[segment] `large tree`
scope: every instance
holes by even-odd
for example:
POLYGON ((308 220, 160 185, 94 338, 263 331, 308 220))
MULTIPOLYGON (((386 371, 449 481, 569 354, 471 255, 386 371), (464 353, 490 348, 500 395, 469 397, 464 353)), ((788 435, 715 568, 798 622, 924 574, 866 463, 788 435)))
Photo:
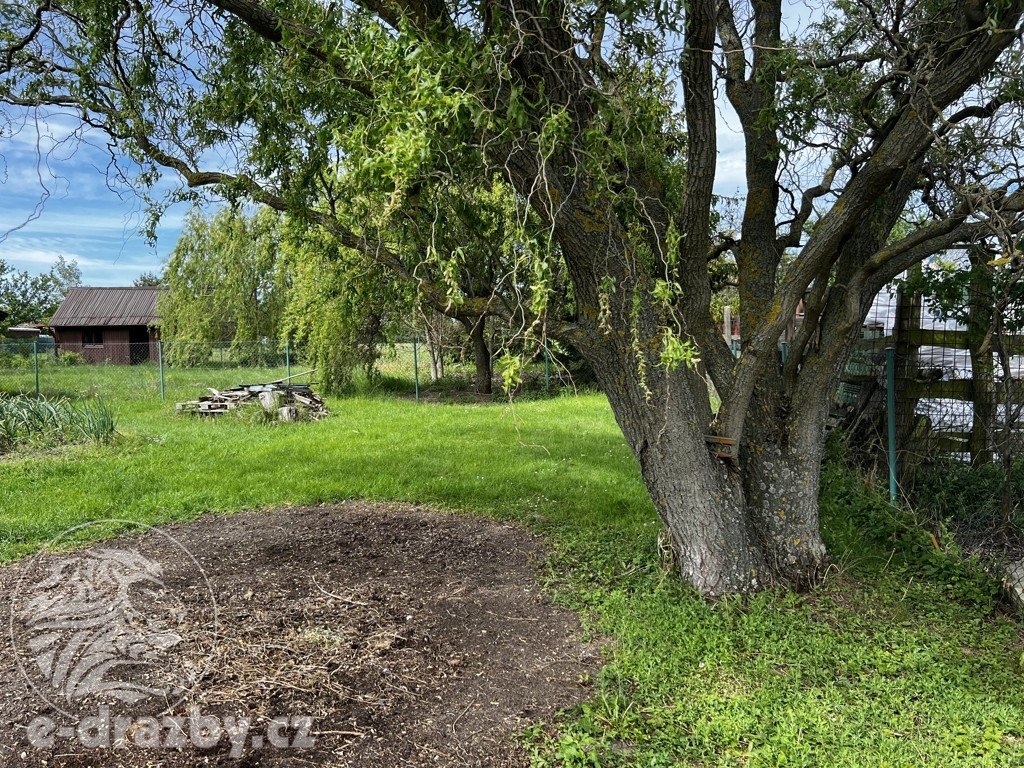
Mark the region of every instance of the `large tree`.
POLYGON ((278 216, 265 208, 252 218, 233 208, 222 208, 210 217, 197 210, 191 211, 164 270, 163 281, 167 288, 158 301, 162 335, 171 345, 168 352, 170 362, 180 364, 207 360, 211 342, 231 343, 236 358, 252 362, 265 360, 268 353, 276 354, 277 342, 281 337, 282 319, 286 298, 287 279, 278 263, 280 233, 278 216))
MULTIPOLYGON (((1010 248, 1022 223, 1019 154, 1021 0, 838 0, 784 23, 783 0, 697 0, 684 4, 558 0, 178 0, 41 0, 0 6, 0 97, 11 109, 69 109, 153 173, 174 170, 191 190, 206 186, 288 211, 410 280, 440 310, 461 317, 495 314, 518 320, 525 335, 551 335, 574 346, 591 364, 637 460, 655 505, 672 536, 683 576, 705 595, 814 582, 827 563, 818 522, 818 488, 826 419, 837 380, 875 292, 908 267, 944 247, 1001 237, 1010 248), (397 250, 394 223, 410 215, 432 214, 427 202, 437 190, 476 189, 496 172, 516 191, 517 204, 541 223, 544 237, 516 248, 509 273, 480 298, 454 280, 460 254, 434 248, 426 259, 438 268, 420 271, 397 250), (745 196, 739 217, 719 216, 713 192, 721 127, 716 94, 724 94, 745 147, 745 196), (734 260, 743 334, 741 356, 734 360, 712 317, 712 283, 722 260, 734 260), (777 341, 802 300, 807 314, 784 366, 778 360, 777 341), (712 414, 704 371, 711 378, 723 404, 712 414), (569 285, 554 279, 563 264, 569 285)), ((435 233, 449 223, 435 210, 435 233)))
POLYGON ((44 323, 48 321, 71 289, 81 284, 81 272, 76 261, 59 256, 49 271, 38 274, 12 269, 0 258, 0 332, 17 325, 28 323, 44 323))
POLYGON ((372 380, 385 347, 403 336, 404 322, 412 313, 414 288, 408 283, 395 278, 388 269, 358 251, 343 247, 329 233, 286 218, 283 222, 279 265, 289 281, 283 319, 283 333, 298 345, 304 364, 317 370, 316 379, 325 392, 335 393, 351 387, 354 372, 361 369, 368 380, 372 380))

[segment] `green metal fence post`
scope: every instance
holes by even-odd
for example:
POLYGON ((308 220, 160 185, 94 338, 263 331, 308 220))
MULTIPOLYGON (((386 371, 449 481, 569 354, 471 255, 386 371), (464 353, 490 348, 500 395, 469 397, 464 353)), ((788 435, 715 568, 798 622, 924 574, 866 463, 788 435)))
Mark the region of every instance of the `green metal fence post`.
POLYGON ((783 366, 786 364, 788 357, 788 347, 789 345, 787 341, 783 340, 781 343, 781 359, 783 366))
POLYGON ((886 386, 888 441, 889 496, 891 502, 895 503, 897 495, 896 430, 895 387, 895 350, 892 346, 885 349, 886 357, 886 386))
POLYGON ((163 345, 162 340, 158 340, 157 343, 158 360, 159 374, 160 394, 162 402, 166 400, 165 377, 163 349, 163 345))
POLYGON ((418 347, 417 340, 414 338, 412 342, 413 348, 414 375, 415 393, 415 397, 417 404, 419 401, 419 384, 418 361, 418 347))
POLYGON ((285 356, 286 376, 290 377, 291 375, 290 346, 289 341, 286 340, 285 349, 285 356))
POLYGON ((35 392, 37 397, 41 394, 40 383, 39 355, 38 352, 38 342, 36 339, 33 343, 34 370, 35 380, 35 392))
POLYGON ((545 372, 545 391, 550 393, 551 379, 551 362, 550 353, 547 347, 544 348, 545 372))

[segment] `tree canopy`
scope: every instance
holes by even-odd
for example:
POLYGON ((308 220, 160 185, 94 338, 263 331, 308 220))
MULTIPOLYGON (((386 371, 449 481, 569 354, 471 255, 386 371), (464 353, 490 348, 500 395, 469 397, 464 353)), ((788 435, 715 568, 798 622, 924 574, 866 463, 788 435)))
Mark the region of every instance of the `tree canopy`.
POLYGON ((48 321, 70 289, 81 284, 81 272, 76 261, 59 256, 53 266, 45 273, 33 274, 25 270, 12 269, 0 259, 0 331, 26 323, 44 323, 48 321))
POLYGON ((132 283, 134 287, 159 287, 164 285, 164 279, 160 273, 153 271, 144 271, 134 279, 132 283))
POLYGON ((1015 252, 1021 227, 1021 0, 835 0, 788 19, 781 0, 698 0, 684 4, 556 0, 355 0, 326 4, 305 0, 70 0, 1 6, 0 93, 13 126, 28 109, 70 111, 144 166, 143 184, 168 170, 182 177, 182 198, 209 188, 286 212, 415 286, 423 299, 450 316, 514 318, 525 334, 563 339, 589 361, 636 456, 655 505, 671 533, 683 576, 705 594, 814 582, 827 563, 816 510, 827 411, 842 367, 875 292, 913 264, 952 246, 982 242, 1015 252), (460 217, 459 200, 473 216, 495 177, 511 189, 507 259, 483 292, 457 276, 470 255, 447 237, 466 221, 477 232, 488 225, 460 217), (745 195, 736 216, 718 208, 713 191, 721 128, 719 96, 729 102, 745 148, 745 195), (743 333, 741 357, 734 359, 715 322, 712 293, 725 264, 733 264, 743 333), (807 314, 783 365, 777 343, 801 301, 807 314), (705 373, 722 399, 712 414, 705 373), (427 248, 409 249, 411 226, 427 248))
POLYGON ((163 277, 168 289, 159 300, 162 333, 165 340, 177 342, 171 347, 170 362, 187 363, 192 354, 208 355, 210 342, 238 342, 240 359, 259 353, 263 347, 251 343, 267 339, 274 352, 280 335, 285 299, 285 279, 278 265, 279 226, 276 214, 266 209, 251 218, 231 208, 223 208, 210 218, 194 210, 187 219, 180 238, 168 260, 163 277))

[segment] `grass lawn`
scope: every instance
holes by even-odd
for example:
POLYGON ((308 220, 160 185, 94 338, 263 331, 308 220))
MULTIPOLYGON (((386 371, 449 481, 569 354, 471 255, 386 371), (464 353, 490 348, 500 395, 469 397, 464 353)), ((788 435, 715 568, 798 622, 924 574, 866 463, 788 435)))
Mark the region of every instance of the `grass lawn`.
MULTIPOLYGON (((160 368, 156 362, 128 366, 119 364, 61 365, 42 357, 39 371, 40 389, 43 395, 73 398, 85 395, 98 395, 117 402, 134 401, 153 403, 161 398, 160 368)), ((207 392, 208 387, 225 388, 244 383, 261 383, 283 378, 291 373, 298 374, 308 369, 298 365, 288 368, 284 366, 239 368, 230 366, 218 367, 176 367, 168 365, 164 370, 164 393, 168 402, 193 399, 207 392)), ((0 392, 35 393, 35 371, 30 358, 20 358, 18 366, 0 367, 0 392)), ((295 381, 305 381, 305 377, 297 377, 295 381)))
POLYGON ((553 595, 580 611, 591 631, 608 637, 605 665, 586 705, 527 735, 537 765, 596 766, 1019 766, 1024 764, 1024 687, 1021 626, 997 609, 989 582, 931 543, 850 475, 830 468, 824 497, 826 534, 838 566, 823 586, 807 597, 773 593, 707 604, 682 587, 658 558, 656 517, 604 397, 592 395, 523 402, 514 407, 418 405, 407 400, 364 397, 330 401, 335 417, 313 424, 262 426, 238 418, 204 421, 176 417, 172 406, 149 400, 115 403, 122 437, 111 446, 76 446, 0 460, 0 560, 29 554, 51 536, 86 519, 119 518, 154 523, 186 519, 205 512, 359 498, 409 501, 521 520, 550 538, 554 550, 545 574, 553 595))

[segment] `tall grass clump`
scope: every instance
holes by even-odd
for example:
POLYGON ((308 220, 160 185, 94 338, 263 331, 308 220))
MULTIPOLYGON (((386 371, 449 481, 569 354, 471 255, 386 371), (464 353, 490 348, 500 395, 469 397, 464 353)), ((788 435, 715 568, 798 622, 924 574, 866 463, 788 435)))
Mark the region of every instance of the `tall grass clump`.
POLYGON ((0 453, 6 453, 23 446, 43 447, 76 442, 90 442, 105 443, 112 439, 116 431, 115 417, 108 404, 101 397, 76 404, 65 398, 49 398, 20 395, 12 397, 0 396, 0 453))

